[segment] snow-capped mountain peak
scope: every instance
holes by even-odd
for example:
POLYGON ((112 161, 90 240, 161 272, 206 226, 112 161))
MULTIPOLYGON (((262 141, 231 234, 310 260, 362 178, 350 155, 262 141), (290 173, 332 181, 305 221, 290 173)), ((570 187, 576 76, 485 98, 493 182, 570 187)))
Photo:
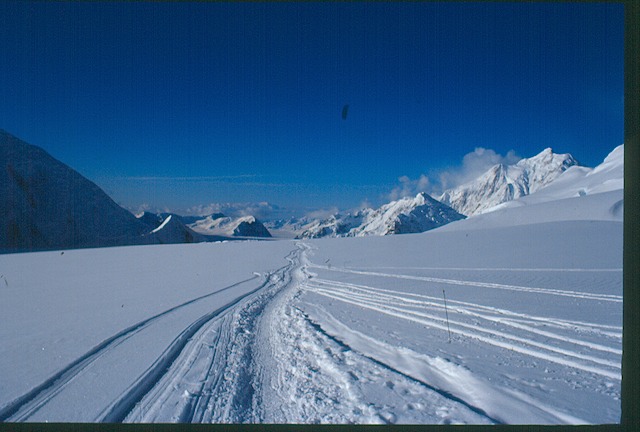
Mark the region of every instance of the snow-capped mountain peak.
POLYGON ((199 233, 208 235, 232 236, 237 237, 271 237, 271 234, 263 224, 253 216, 244 216, 236 218, 232 218, 220 213, 216 213, 211 215, 205 216, 195 222, 188 224, 190 228, 199 233))
POLYGON ((450 206, 464 215, 469 216, 481 213, 495 206, 532 193, 550 184, 561 174, 572 166, 579 164, 570 154, 555 154, 551 148, 547 148, 531 158, 523 159, 512 165, 496 164, 479 177, 472 181, 444 192, 440 197, 440 201, 450 206))
POLYGON ((423 192, 413 197, 409 197, 391 202, 368 214, 362 225, 350 231, 348 236, 380 235, 413 233, 423 232, 462 218, 462 215, 423 192))
POLYGON ((108 246, 156 242, 152 237, 143 237, 147 226, 112 200, 95 184, 65 164, 57 160, 41 148, 27 143, 0 129, 0 159, 2 166, 0 173, 0 195, 3 201, 0 207, 0 250, 16 251, 108 246))

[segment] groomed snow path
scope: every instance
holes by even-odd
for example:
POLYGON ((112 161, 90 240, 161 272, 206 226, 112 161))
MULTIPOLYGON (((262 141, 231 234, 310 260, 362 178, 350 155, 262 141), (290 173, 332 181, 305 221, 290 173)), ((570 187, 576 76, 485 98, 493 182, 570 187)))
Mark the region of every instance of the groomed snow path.
POLYGON ((314 276, 308 272, 307 245, 300 243, 288 257, 289 264, 270 275, 259 291, 245 297, 198 328, 162 376, 142 379, 154 383, 143 391, 136 385, 107 410, 100 420, 134 422, 297 423, 389 423, 397 420, 395 410, 416 410, 413 421, 431 423, 448 422, 452 415, 458 422, 481 423, 498 422, 473 405, 360 352, 328 333, 302 310, 298 299, 314 276))

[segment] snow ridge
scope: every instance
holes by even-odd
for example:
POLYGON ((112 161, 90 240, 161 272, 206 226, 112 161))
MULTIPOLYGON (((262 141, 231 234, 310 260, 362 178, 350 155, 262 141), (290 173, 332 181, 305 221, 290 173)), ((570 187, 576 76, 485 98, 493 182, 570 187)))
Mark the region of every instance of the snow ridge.
POLYGON ((151 233, 155 233, 163 229, 166 225, 171 219, 172 216, 170 214, 159 226, 151 231, 151 233))

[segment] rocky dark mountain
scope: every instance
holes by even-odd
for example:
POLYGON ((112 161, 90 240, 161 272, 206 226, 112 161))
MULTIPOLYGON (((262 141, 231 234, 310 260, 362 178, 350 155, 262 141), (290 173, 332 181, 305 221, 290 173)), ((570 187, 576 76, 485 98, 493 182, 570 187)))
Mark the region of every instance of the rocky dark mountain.
POLYGON ((39 147, 27 143, 0 129, 0 195, 2 202, 0 209, 0 249, 6 251, 22 251, 154 243, 154 236, 144 236, 148 231, 147 226, 128 211, 119 206, 95 184, 39 147))

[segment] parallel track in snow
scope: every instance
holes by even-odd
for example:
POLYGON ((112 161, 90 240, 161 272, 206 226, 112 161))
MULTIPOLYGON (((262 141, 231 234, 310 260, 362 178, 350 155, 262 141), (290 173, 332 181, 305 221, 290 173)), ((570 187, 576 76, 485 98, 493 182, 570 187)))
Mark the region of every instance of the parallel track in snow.
MULTIPOLYGON (((115 349, 121 344, 162 318, 181 309, 200 301, 206 299, 254 280, 259 276, 254 276, 175 306, 137 323, 117 333, 96 346, 92 349, 25 394, 15 399, 0 410, 0 421, 23 421, 28 420, 68 385, 73 380, 85 371, 87 367, 97 361, 105 354, 115 349)), ((218 313, 236 303, 238 300, 213 313, 218 313)), ((194 324, 209 316, 205 315, 194 324)), ((176 339, 181 339, 185 332, 176 339)))
MULTIPOLYGON (((103 421, 212 423, 289 423, 293 422, 384 423, 393 422, 393 414, 370 402, 359 387, 359 379, 380 380, 378 375, 387 376, 386 380, 414 390, 421 400, 427 400, 440 407, 444 406, 478 423, 500 423, 481 409, 461 399, 347 347, 316 324, 297 306, 297 299, 312 276, 305 271, 307 245, 301 244, 287 258, 291 263, 272 274, 260 291, 243 299, 190 334, 190 338, 171 359, 155 369, 162 374, 148 373, 141 381, 152 384, 136 391, 135 397, 125 396, 120 400, 121 407, 102 417, 103 421)), ((430 419, 446 420, 433 409, 430 419)), ((132 390, 142 387, 134 383, 132 390)))
POLYGON ((553 289, 523 286, 495 283, 454 279, 439 278, 424 276, 417 276, 401 274, 366 271, 317 265, 309 266, 327 271, 347 273, 359 275, 420 281, 443 284, 463 286, 469 286, 531 293, 536 294, 550 295, 592 300, 622 303, 623 299, 622 296, 605 294, 589 293, 566 290, 553 289))
MULTIPOLYGON (((533 419, 574 423, 582 421, 547 407, 531 407, 524 401, 502 393, 461 365, 391 344, 362 333, 342 322, 323 306, 304 302, 303 297, 309 293, 441 331, 448 330, 441 298, 380 287, 321 278, 307 268, 360 275, 413 280, 568 297, 589 301, 618 302, 618 296, 452 279, 413 276, 334 268, 312 264, 307 257, 310 246, 299 243, 286 258, 289 264, 269 273, 251 290, 208 312, 181 316, 181 333, 163 340, 157 355, 139 369, 137 378, 124 382, 112 399, 96 410, 92 421, 111 422, 254 423, 328 422, 341 423, 395 423, 396 414, 417 401, 425 401, 424 411, 412 418, 430 422, 465 421, 473 423, 508 423, 533 410, 533 419), (477 396, 492 393, 492 404, 477 396), (404 403, 389 404, 390 394, 404 403), (407 393, 393 392, 394 385, 407 393)), ((451 333, 484 344, 619 381, 621 327, 524 314, 504 309, 448 298, 451 333)), ((119 345, 139 341, 144 330, 188 306, 257 279, 258 275, 172 307, 113 335, 26 394, 0 409, 0 421, 27 421, 64 392, 93 367, 107 367, 103 357, 118 355, 119 345)))
MULTIPOLYGON (((621 379, 620 362, 611 358, 621 356, 622 352, 619 348, 579 339, 566 331, 571 329, 594 333, 612 341, 614 345, 620 344, 621 330, 608 326, 524 315, 505 310, 449 299, 449 313, 454 316, 449 321, 451 332, 457 335, 478 340, 484 343, 562 365, 618 380, 621 379), (564 333, 536 328, 542 323, 565 331, 564 333), (470 322, 468 318, 480 319, 488 324, 479 326, 477 322, 470 322), (558 346, 571 344, 574 349, 558 346), (489 325, 498 323, 502 328, 489 325), (563 342, 555 345, 552 341, 563 342), (503 328, 514 329, 509 331, 503 328)), ((438 330, 447 331, 442 299, 436 297, 323 279, 316 279, 307 282, 307 288, 320 295, 398 318, 415 322, 438 330)))
POLYGON ((306 269, 311 266, 306 255, 310 247, 303 244, 303 252, 299 266, 293 270, 292 281, 288 289, 282 291, 268 306, 262 318, 259 328, 262 343, 258 345, 255 382, 259 383, 256 394, 254 420, 271 423, 325 423, 395 423, 400 400, 407 406, 422 400, 428 405, 418 418, 429 423, 447 423, 450 412, 473 423, 502 423, 481 408, 424 380, 417 379, 362 351, 325 331, 321 325, 313 321, 304 310, 305 305, 300 299, 317 277, 306 269), (395 407, 387 406, 388 400, 371 394, 370 385, 382 389, 381 395, 392 393, 395 407), (408 396, 392 391, 394 386, 405 390, 408 396))
POLYGON ((100 421, 115 422, 167 422, 194 423, 209 422, 242 423, 252 421, 254 385, 251 368, 257 320, 265 306, 281 289, 289 284, 292 269, 298 262, 299 250, 295 250, 286 257, 289 264, 270 274, 266 281, 257 289, 226 306, 224 310, 217 313, 193 326, 184 339, 171 350, 172 355, 165 358, 139 380, 143 385, 133 384, 130 391, 102 417, 100 421))

